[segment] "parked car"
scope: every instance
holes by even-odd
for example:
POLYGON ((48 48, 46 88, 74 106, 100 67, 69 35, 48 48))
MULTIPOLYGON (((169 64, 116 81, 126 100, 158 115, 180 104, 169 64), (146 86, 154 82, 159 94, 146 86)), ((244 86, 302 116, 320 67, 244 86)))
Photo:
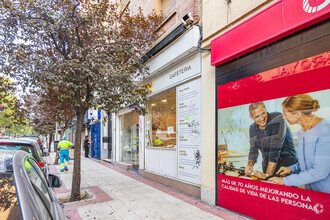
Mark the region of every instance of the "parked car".
POLYGON ((45 151, 45 147, 44 147, 42 142, 40 138, 38 137, 40 136, 34 135, 23 135, 21 138, 31 139, 36 140, 39 145, 40 148, 43 154, 45 151))
POLYGON ((42 153, 38 144, 35 140, 29 139, 19 138, 17 139, 0 139, 0 149, 5 150, 21 150, 25 151, 35 158, 40 167, 43 171, 46 176, 48 175, 49 171, 49 169, 46 160, 42 157, 42 153))
POLYGON ((59 220, 66 219, 63 208, 63 206, 57 199, 54 192, 51 187, 60 187, 62 183, 59 177, 51 174, 47 176, 48 181, 38 165, 37 161, 29 154, 20 150, 11 151, 5 150, 0 150, 0 219, 4 220, 31 219, 59 220))
POLYGON ((38 144, 40 149, 42 153, 42 156, 48 156, 49 154, 48 155, 48 150, 44 147, 43 146, 42 141, 41 143, 39 139, 38 141, 38 138, 25 137, 21 137, 17 139, 23 139, 33 141, 37 143, 38 144))

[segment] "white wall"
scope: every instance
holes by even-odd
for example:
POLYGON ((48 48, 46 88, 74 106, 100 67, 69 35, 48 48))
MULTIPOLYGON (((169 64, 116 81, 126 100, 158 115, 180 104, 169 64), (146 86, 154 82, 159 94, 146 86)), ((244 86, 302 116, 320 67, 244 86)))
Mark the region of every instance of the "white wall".
POLYGON ((146 170, 159 174, 163 176, 169 176, 167 177, 177 178, 177 153, 176 149, 159 148, 155 147, 153 148, 146 148, 146 170))

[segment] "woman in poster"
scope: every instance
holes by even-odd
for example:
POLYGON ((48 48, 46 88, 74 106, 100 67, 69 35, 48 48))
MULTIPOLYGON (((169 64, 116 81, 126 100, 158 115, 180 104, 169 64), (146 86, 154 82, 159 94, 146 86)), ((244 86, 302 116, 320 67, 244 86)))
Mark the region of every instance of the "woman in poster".
POLYGON ((281 167, 277 173, 283 177, 274 177, 268 180, 277 184, 289 186, 298 186, 305 185, 306 190, 307 189, 321 192, 330 193, 330 122, 313 114, 313 112, 316 112, 320 107, 318 100, 314 100, 310 95, 305 94, 288 97, 282 103, 284 117, 290 125, 298 124, 302 128, 297 135, 297 143, 298 163, 295 164, 289 167, 281 167), (286 176, 291 173, 294 173, 288 176, 286 176))

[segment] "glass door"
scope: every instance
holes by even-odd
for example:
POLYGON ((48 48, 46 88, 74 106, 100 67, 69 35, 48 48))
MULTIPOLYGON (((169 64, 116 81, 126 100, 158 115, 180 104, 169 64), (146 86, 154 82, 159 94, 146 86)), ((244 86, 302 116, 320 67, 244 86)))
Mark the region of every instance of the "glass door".
POLYGON ((122 115, 119 117, 120 123, 120 150, 119 148, 120 156, 120 161, 123 162, 130 164, 137 165, 139 164, 139 150, 138 152, 139 146, 139 123, 138 114, 136 111, 132 111, 132 112, 122 115))

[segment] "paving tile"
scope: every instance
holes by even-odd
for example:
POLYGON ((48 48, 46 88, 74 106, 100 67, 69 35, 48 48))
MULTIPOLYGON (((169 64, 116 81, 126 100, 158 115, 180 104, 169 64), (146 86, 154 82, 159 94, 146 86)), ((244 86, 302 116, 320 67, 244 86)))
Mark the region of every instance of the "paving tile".
POLYGON ((206 219, 193 214, 190 214, 182 217, 176 218, 176 220, 204 220, 206 219))
MULTIPOLYGON (((216 216, 212 216, 206 219, 207 220, 220 220, 218 219, 222 220, 225 218, 221 218, 216 216)), ((231 217, 227 218, 227 219, 231 219, 229 218, 231 217)), ((205 218, 204 217, 204 219, 205 219, 205 218)))
POLYGON ((131 211, 125 212, 127 213, 123 212, 119 213, 116 211, 117 215, 122 219, 127 220, 142 220, 142 218, 135 213, 131 211))
POLYGON ((107 201, 108 206, 112 208, 112 209, 117 211, 118 213, 131 211, 132 210, 121 201, 117 200, 113 200, 108 202, 107 201))
POLYGON ((106 203, 100 203, 96 204, 91 204, 77 208, 80 216, 83 219, 123 219, 119 216, 118 216, 116 212, 106 203))
POLYGON ((218 219, 223 219, 219 217, 210 213, 205 211, 204 212, 196 211, 195 211, 192 213, 196 216, 198 216, 203 219, 215 219, 213 220, 217 219, 220 220, 218 219))
POLYGON ((171 207, 166 207, 165 205, 166 208, 161 209, 157 210, 157 211, 162 218, 167 219, 174 219, 183 218, 183 217, 191 215, 192 213, 187 210, 182 209, 170 206, 171 207))

